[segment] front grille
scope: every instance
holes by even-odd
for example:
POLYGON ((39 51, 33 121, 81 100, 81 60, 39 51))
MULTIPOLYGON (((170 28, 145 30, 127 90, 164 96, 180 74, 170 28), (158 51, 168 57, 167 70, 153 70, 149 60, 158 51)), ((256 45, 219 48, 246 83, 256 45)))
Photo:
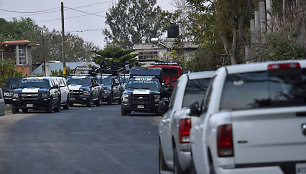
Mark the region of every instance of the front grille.
POLYGON ((21 99, 31 100, 35 100, 39 98, 39 94, 35 93, 37 94, 33 94, 29 93, 27 94, 22 94, 20 95, 21 99))
POLYGON ((138 101, 143 102, 150 102, 150 95, 138 94, 134 94, 132 98, 133 98, 133 101, 137 101, 136 102, 138 101))

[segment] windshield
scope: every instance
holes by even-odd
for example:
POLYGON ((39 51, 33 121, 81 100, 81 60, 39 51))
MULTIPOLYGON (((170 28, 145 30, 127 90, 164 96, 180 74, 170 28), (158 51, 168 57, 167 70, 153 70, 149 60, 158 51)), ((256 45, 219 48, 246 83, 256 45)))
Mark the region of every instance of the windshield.
POLYGON ((50 84, 48 80, 44 79, 22 79, 19 85, 19 88, 50 88, 50 84))
POLYGON ((189 80, 187 83, 183 99, 182 107, 189 107, 189 105, 196 101, 198 101, 198 103, 202 103, 201 102, 205 96, 206 92, 208 88, 209 83, 211 79, 212 78, 206 78, 204 79, 197 79, 189 80))
POLYGON ((99 83, 105 85, 112 85, 112 78, 110 77, 105 77, 107 78, 99 79, 99 83))
POLYGON ((142 89, 159 90, 160 88, 160 84, 158 80, 154 79, 155 80, 132 80, 128 81, 127 88, 130 89, 142 89))
POLYGON ((68 85, 75 85, 90 86, 91 84, 91 79, 89 78, 71 78, 67 81, 68 85))
POLYGON ((128 76, 127 74, 127 76, 123 77, 125 76, 120 76, 120 83, 127 83, 129 79, 128 76))
POLYGON ((20 83, 21 79, 17 78, 9 78, 6 83, 5 88, 9 89, 12 88, 13 85, 16 85, 16 88, 20 83))
POLYGON ((306 71, 304 68, 301 74, 289 75, 269 76, 267 71, 262 72, 258 72, 244 73, 228 75, 224 85, 222 96, 221 100, 220 109, 231 109, 235 110, 242 109, 251 109, 255 108, 276 107, 299 106, 304 106, 306 101, 306 71))

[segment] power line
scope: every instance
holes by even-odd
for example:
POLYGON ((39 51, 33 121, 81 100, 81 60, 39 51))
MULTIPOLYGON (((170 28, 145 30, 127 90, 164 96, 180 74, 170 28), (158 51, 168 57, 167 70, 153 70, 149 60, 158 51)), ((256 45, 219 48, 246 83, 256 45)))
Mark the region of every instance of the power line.
POLYGON ((104 29, 102 28, 98 29, 88 29, 82 30, 70 31, 66 31, 71 33, 74 32, 82 32, 95 31, 101 31, 104 29))
POLYGON ((85 14, 90 15, 101 17, 103 17, 104 19, 105 16, 98 15, 93 13, 90 13, 79 10, 72 8, 66 7, 64 8, 70 9, 74 11, 77 11, 85 14))
MULTIPOLYGON (((19 16, 8 18, 3 18, 6 19, 17 18, 21 17, 25 17, 38 15, 51 13, 58 12, 58 7, 53 8, 48 10, 40 11, 29 12, 23 11, 8 10, 4 9, 0 9, 0 11, 12 12, 17 13, 23 13, 21 14, 28 13, 34 13, 29 15, 23 16, 19 16)), ((111 2, 113 1, 105 1, 103 2, 95 3, 81 6, 75 7, 73 8, 75 9, 87 7, 93 6, 106 3, 111 2)), ((52 20, 48 20, 46 21, 50 21, 52 20)), ((54 18, 53 22, 55 20, 54 18)))
POLYGON ((39 11, 35 11, 31 12, 27 11, 16 11, 12 10, 0 9, 0 11, 4 11, 8 12, 19 13, 25 14, 26 13, 34 13, 32 14, 37 13, 42 13, 50 11, 57 9, 58 8, 53 8, 51 9, 39 11))
MULTIPOLYGON (((86 15, 82 15, 67 17, 63 19, 69 19, 81 17, 86 16, 88 16, 88 14, 84 14, 86 15)), ((56 19, 51 19, 47 20, 37 21, 35 22, 44 22, 57 21, 62 19, 58 18, 56 19)), ((97 14, 102 13, 107 11, 103 11, 94 13, 92 14, 97 14)), ((104 15, 103 17, 105 17, 104 15)))

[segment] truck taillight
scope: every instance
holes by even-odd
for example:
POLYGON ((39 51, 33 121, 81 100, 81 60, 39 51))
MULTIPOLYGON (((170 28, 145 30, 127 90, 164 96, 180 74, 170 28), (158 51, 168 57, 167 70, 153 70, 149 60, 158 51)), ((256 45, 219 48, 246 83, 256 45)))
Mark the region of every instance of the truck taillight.
POLYGON ((232 129, 232 125, 230 124, 226 124, 228 125, 222 125, 218 127, 217 137, 217 141, 218 155, 220 157, 230 157, 234 156, 233 142, 232 129))
POLYGON ((179 142, 182 143, 189 143, 190 141, 190 135, 191 123, 191 119, 189 118, 185 118, 187 119, 181 119, 179 123, 179 142))
POLYGON ((300 68, 300 64, 298 63, 280 63, 276 64, 269 64, 268 66, 268 70, 273 70, 288 69, 298 69, 300 68))

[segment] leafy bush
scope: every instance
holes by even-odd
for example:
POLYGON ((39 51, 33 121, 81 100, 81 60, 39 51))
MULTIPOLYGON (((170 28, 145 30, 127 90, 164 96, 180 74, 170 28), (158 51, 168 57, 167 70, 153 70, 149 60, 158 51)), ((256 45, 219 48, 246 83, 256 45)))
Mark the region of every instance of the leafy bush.
POLYGON ((22 72, 21 72, 17 70, 16 71, 16 67, 15 64, 13 60, 9 59, 10 60, 1 60, 0 63, 0 88, 2 88, 3 89, 5 85, 8 78, 11 77, 20 77, 21 79, 22 75, 22 72))

